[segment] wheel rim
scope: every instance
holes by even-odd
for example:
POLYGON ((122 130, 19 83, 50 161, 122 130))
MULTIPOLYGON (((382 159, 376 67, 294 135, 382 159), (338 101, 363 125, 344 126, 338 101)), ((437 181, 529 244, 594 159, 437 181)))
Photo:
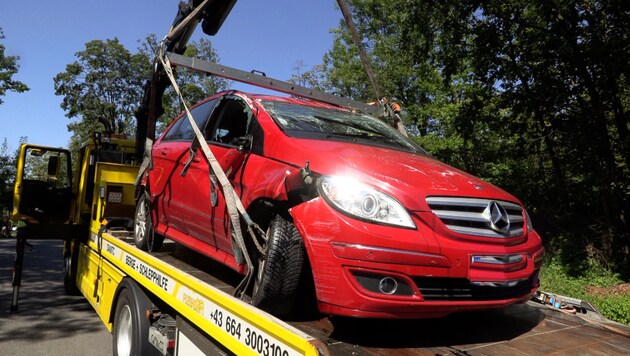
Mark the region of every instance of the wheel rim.
POLYGON ((132 314, 129 305, 124 305, 117 320, 117 324, 118 326, 116 336, 117 354, 120 356, 127 356, 131 355, 132 335, 132 331, 133 327, 132 322, 132 314))
POLYGON ((68 276, 70 271, 71 258, 69 257, 65 257, 64 260, 62 270, 64 276, 68 276))
POLYGON ((147 210, 148 212, 147 206, 144 200, 139 203, 137 210, 135 222, 134 227, 134 234, 137 240, 142 240, 146 237, 147 223, 147 210))

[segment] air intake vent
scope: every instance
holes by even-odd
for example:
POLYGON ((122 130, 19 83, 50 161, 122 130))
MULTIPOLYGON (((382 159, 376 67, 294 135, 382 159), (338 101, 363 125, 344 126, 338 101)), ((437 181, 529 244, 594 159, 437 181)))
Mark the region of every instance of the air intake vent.
POLYGON ((494 285, 487 283, 480 285, 466 279, 448 278, 424 277, 416 277, 412 278, 426 301, 469 301, 492 300, 498 300, 516 298, 524 295, 530 292, 535 286, 536 277, 533 275, 527 280, 498 283, 494 285))
POLYGON ((522 209, 520 205, 508 202, 485 199, 466 198, 454 197, 429 197, 426 200, 431 209, 449 229, 462 234, 494 238, 511 238, 521 236, 524 232, 524 221, 522 209))

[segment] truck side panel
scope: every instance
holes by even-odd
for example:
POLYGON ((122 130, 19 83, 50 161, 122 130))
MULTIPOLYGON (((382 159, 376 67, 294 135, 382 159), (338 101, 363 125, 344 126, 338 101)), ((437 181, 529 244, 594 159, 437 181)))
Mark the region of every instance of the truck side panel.
POLYGON ((77 285, 79 289, 96 311, 110 332, 112 329, 111 316, 114 306, 114 295, 118 285, 122 280, 124 275, 120 270, 104 259, 93 249, 81 244, 79 260, 84 262, 78 265, 77 278, 77 285))
POLYGON ((113 308, 114 294, 123 276, 131 278, 153 295, 156 300, 168 305, 199 328, 205 331, 219 343, 236 354, 316 355, 318 351, 315 345, 318 341, 285 323, 166 263, 106 232, 100 237, 96 234, 92 233, 87 247, 83 248, 80 258, 90 262, 79 271, 79 283, 83 292, 103 320, 107 325, 113 308), (94 282, 98 278, 98 291, 94 292, 94 282), (97 250, 101 253, 101 262, 97 250))

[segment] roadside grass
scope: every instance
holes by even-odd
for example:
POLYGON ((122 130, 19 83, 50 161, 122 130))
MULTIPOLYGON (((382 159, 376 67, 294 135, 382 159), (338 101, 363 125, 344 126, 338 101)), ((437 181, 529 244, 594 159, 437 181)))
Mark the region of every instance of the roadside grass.
POLYGON ((612 273, 592 260, 583 261, 579 266, 564 266, 557 260, 552 258, 545 261, 541 269, 540 276, 541 285, 540 290, 546 292, 558 294, 591 302, 606 318, 623 324, 630 325, 630 283, 622 281, 618 274, 612 273))

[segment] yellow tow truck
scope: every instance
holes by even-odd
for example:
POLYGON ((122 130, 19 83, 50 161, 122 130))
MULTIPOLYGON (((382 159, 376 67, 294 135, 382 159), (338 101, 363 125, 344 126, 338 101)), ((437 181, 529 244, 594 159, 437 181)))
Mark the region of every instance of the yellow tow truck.
MULTIPOLYGON (((114 353, 118 355, 173 354, 187 355, 224 353, 233 354, 295 355, 327 353, 315 339, 226 292, 230 286, 196 268, 183 266, 174 256, 186 252, 178 246, 165 244, 163 252, 150 254, 133 246, 133 227, 137 193, 137 180, 142 166, 145 141, 151 142, 155 135, 155 121, 161 108, 161 96, 167 83, 158 64, 153 75, 147 83, 145 97, 137 114, 138 122, 137 138, 133 140, 110 132, 96 133, 80 149, 73 174, 71 153, 65 149, 27 144, 21 145, 14 194, 13 220, 22 222, 17 234, 11 310, 17 311, 25 248, 28 239, 60 239, 64 241, 63 271, 65 288, 68 293, 80 293, 85 296, 113 335, 114 353)), ((170 33, 167 50, 173 54, 183 54, 185 45, 197 24, 203 22, 204 33, 215 34, 236 0, 191 1, 187 5, 182 3, 170 33)), ((190 261, 195 259, 185 255, 179 260, 190 261)))
MULTIPOLYGON (((236 354, 298 355, 319 353, 314 339, 275 318, 228 294, 210 281, 191 275, 191 268, 183 269, 164 259, 179 254, 175 246, 165 246, 164 253, 151 255, 136 248, 133 243, 131 227, 135 206, 135 182, 138 172, 134 154, 135 142, 124 138, 97 135, 81 149, 77 163, 77 180, 72 182, 70 153, 64 149, 26 144, 21 146, 15 190, 15 206, 13 218, 25 222, 27 226, 18 230, 18 245, 25 243, 27 239, 61 239, 65 241, 64 280, 67 293, 81 292, 94 308, 109 330, 113 332, 115 353, 120 355, 131 354, 145 355, 156 352, 186 355, 193 354, 193 349, 209 355, 219 350, 236 354)), ((17 308, 17 294, 15 293, 13 309, 17 308)))

